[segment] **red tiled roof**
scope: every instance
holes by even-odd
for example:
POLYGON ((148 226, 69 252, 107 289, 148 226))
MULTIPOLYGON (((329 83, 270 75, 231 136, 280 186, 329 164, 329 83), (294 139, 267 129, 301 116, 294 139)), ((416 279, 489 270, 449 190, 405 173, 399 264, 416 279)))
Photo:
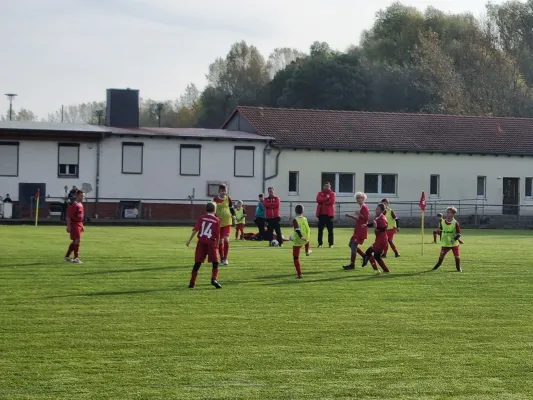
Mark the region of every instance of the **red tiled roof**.
POLYGON ((464 116, 450 115, 393 113, 270 108, 255 107, 238 107, 234 112, 233 117, 238 113, 248 121, 260 135, 275 137, 275 143, 283 147, 298 148, 344 150, 464 153, 468 154, 533 155, 533 119, 517 118, 464 116))

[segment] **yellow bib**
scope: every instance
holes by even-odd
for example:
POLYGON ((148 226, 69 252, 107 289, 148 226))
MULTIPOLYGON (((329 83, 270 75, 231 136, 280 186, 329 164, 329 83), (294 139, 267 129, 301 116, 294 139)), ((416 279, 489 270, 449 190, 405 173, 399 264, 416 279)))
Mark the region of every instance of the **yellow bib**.
POLYGON ((224 226, 232 225, 232 217, 230 209, 229 197, 225 196, 224 200, 221 202, 216 202, 217 205, 216 216, 220 219, 221 223, 220 227, 226 227, 224 226))
POLYGON ((296 233, 296 229, 294 229, 293 236, 293 240, 294 246, 304 246, 310 239, 310 229, 307 218, 302 216, 295 218, 298 224, 301 233, 303 238, 305 238, 308 240, 303 240, 299 237, 297 231, 296 233))
POLYGON ((453 238, 457 235, 456 228, 457 221, 454 218, 449 225, 443 220, 441 223, 442 234, 441 243, 441 247, 455 247, 459 245, 458 241, 453 242, 453 238))
POLYGON ((397 227, 396 222, 396 221, 392 216, 392 209, 390 208, 388 208, 385 215, 387 220, 388 226, 387 230, 389 230, 393 229, 397 227))
POLYGON ((236 221, 237 224, 245 224, 246 222, 244 216, 244 209, 242 206, 241 209, 237 209, 237 208, 234 209, 235 213, 236 221))

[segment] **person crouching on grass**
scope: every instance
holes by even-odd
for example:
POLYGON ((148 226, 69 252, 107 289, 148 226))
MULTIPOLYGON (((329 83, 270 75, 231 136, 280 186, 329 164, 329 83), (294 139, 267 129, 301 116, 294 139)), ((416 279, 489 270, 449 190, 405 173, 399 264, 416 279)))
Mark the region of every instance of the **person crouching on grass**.
POLYGON ((236 228, 235 239, 239 240, 245 240, 244 233, 244 229, 246 221, 246 211, 244 207, 243 201, 239 200, 238 202, 237 200, 236 206, 234 210, 235 214, 236 228))
POLYGON ((305 247, 306 255, 308 257, 311 253, 309 240, 310 236, 310 229, 307 218, 303 216, 304 207, 301 205, 297 205, 295 208, 295 212, 296 216, 293 220, 292 224, 294 229, 293 236, 293 258, 294 264, 297 274, 297 278, 301 280, 302 276, 301 266, 299 258, 301 247, 305 247))
POLYGON ((460 260, 460 253, 459 244, 462 243, 461 239, 461 232, 459 224, 455 218, 457 211, 456 207, 448 207, 446 211, 446 219, 441 222, 441 231, 442 235, 441 242, 441 252, 437 264, 433 267, 433 271, 437 270, 441 265, 447 253, 451 250, 455 258, 455 263, 457 272, 462 272, 460 260))
POLYGON ((84 209, 83 202, 85 195, 84 191, 78 189, 75 193, 75 198, 72 204, 67 208, 67 222, 66 231, 70 234, 71 243, 64 258, 68 262, 72 262, 76 264, 83 264, 79 257, 79 253, 81 238, 84 231, 84 209), (71 253, 74 253, 74 258, 70 258, 71 253))
POLYGON ((375 227, 375 242, 366 250, 362 265, 364 267, 370 262, 374 270, 381 273, 376 265, 376 261, 384 272, 389 273, 390 271, 382 257, 383 252, 388 243, 387 231, 388 225, 387 218, 385 215, 386 205, 382 203, 377 205, 375 212, 375 219, 373 223, 368 224, 368 227, 375 227))
POLYGON ((218 243, 220 235, 220 219, 214 215, 217 207, 215 203, 209 202, 206 206, 206 214, 199 217, 194 227, 190 237, 186 244, 188 248, 195 234, 197 234, 198 240, 195 252, 195 261, 190 280, 189 288, 194 288, 199 270, 206 257, 212 265, 211 285, 218 289, 222 287, 218 281, 218 268, 219 264, 218 253, 218 243))

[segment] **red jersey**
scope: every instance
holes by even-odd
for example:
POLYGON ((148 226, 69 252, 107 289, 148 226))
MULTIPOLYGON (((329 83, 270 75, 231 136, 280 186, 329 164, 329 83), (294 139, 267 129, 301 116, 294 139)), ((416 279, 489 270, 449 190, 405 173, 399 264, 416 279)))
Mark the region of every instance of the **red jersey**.
POLYGON ((215 242, 219 240, 220 234, 220 219, 213 214, 207 214, 198 218, 193 230, 198 231, 197 237, 199 242, 215 242))
POLYGON ((265 213, 266 219, 280 218, 280 198, 276 196, 267 196, 263 201, 263 203, 265 207, 265 213))
POLYGON ((385 214, 381 214, 380 216, 375 219, 374 224, 375 228, 376 242, 387 242, 388 240, 387 232, 388 224, 385 214))
POLYGON ((70 220, 71 225, 76 226, 83 226, 84 216, 84 208, 83 204, 78 202, 73 202, 68 209, 68 216, 70 220))
POLYGON ((367 205, 363 204, 360 209, 359 214, 359 218, 355 222, 354 234, 354 238, 359 239, 367 239, 368 233, 368 228, 366 225, 369 221, 369 209, 367 205))

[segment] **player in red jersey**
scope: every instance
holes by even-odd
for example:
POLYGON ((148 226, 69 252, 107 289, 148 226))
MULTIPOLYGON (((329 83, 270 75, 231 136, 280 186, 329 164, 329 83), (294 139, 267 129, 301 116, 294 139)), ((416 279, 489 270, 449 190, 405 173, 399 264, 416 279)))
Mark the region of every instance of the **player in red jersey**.
POLYGON ((71 243, 64 258, 68 262, 72 262, 78 264, 83 264, 79 257, 79 252, 82 233, 84 230, 83 221, 84 223, 84 209, 83 202, 85 194, 83 190, 77 190, 75 194, 75 200, 69 207, 67 211, 67 223, 66 230, 70 235, 71 243), (69 257, 74 252, 74 258, 69 257))
POLYGON ((387 217, 385 215, 386 205, 382 203, 379 203, 376 208, 375 215, 375 219, 373 223, 368 224, 368 227, 375 227, 375 234, 376 236, 375 241, 366 251, 362 266, 365 267, 369 261, 374 269, 379 273, 380 272, 375 263, 376 261, 384 272, 390 272, 390 271, 382 257, 382 253, 387 245, 388 241, 387 231, 388 227, 387 217))
POLYGON ((194 288, 196 283, 198 272, 202 264, 207 256, 208 262, 212 263, 211 285, 218 289, 222 287, 218 281, 218 270, 219 262, 217 250, 218 242, 220 235, 220 219, 214 215, 217 207, 215 203, 209 202, 206 206, 206 214, 199 217, 194 227, 191 236, 186 244, 187 248, 197 233, 198 240, 195 252, 195 263, 192 270, 189 288, 194 288))
POLYGON ((369 209, 365 202, 367 198, 366 194, 362 192, 358 192, 355 196, 356 202, 360 209, 354 215, 346 214, 345 217, 355 220, 355 226, 353 235, 349 242, 349 246, 351 249, 351 257, 350 264, 342 267, 346 270, 351 270, 355 269, 355 261, 357 254, 361 255, 363 258, 365 254, 359 246, 362 246, 367 237, 368 231, 367 225, 369 221, 369 209))
POLYGON ((398 252, 397 248, 393 242, 394 236, 400 229, 399 224, 399 220, 397 216, 390 206, 389 200, 385 198, 381 202, 386 206, 385 215, 388 224, 388 228, 387 232, 388 242, 386 246, 382 255, 383 258, 387 258, 387 253, 390 245, 394 253, 396 258, 401 256, 399 252, 398 252))

